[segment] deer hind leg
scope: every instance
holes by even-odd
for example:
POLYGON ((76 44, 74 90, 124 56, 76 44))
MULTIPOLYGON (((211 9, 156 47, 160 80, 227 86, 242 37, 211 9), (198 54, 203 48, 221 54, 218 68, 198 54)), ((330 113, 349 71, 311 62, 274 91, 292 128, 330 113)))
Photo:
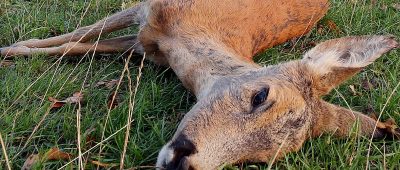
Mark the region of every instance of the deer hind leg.
POLYGON ((133 50, 137 53, 143 53, 143 50, 136 37, 137 36, 125 36, 121 37, 99 41, 98 43, 90 43, 72 42, 66 43, 60 46, 55 47, 39 48, 31 48, 24 46, 8 47, 0 49, 0 54, 3 56, 14 56, 18 55, 29 56, 36 53, 43 53, 50 56, 54 56, 59 55, 57 56, 67 55, 65 56, 81 55, 92 52, 103 53, 116 53, 128 51, 133 50))
POLYGON ((373 138, 378 139, 386 138, 395 139, 400 139, 400 129, 396 126, 394 121, 390 120, 385 122, 381 122, 364 114, 346 109, 342 107, 337 106, 324 102, 320 102, 321 109, 319 113, 316 113, 312 129, 312 136, 316 137, 324 133, 332 133, 339 137, 346 137, 354 130, 363 136, 370 137, 373 135, 373 138))
POLYGON ((104 34, 128 27, 140 21, 142 16, 142 12, 143 3, 139 3, 139 4, 129 9, 124 10, 110 16, 99 21, 92 25, 80 28, 70 33, 58 36, 45 39, 33 39, 16 43, 11 46, 24 46, 30 48, 41 48, 55 46, 64 44, 70 42, 85 42, 98 36, 102 33, 104 34))

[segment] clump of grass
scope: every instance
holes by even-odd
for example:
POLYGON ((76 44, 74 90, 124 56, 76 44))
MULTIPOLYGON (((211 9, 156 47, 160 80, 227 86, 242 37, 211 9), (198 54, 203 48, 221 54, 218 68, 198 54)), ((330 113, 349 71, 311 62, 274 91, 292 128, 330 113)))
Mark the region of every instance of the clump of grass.
MULTIPOLYGON (((91 59, 91 55, 82 57, 59 59, 39 55, 29 58, 14 58, 15 67, 0 68, 0 131, 10 164, 13 169, 20 169, 28 156, 33 153, 45 153, 49 148, 57 147, 78 157, 76 114, 78 105, 67 105, 57 110, 50 109, 50 103, 45 100, 49 97, 64 98, 84 87, 82 91, 85 97, 80 108, 80 147, 82 154, 82 164, 87 169, 97 168, 89 161, 94 160, 107 164, 119 166, 125 146, 124 168, 154 165, 158 151, 171 137, 184 113, 194 104, 194 98, 186 91, 170 69, 157 66, 148 62, 144 63, 141 80, 136 92, 135 107, 129 107, 132 100, 130 80, 136 80, 142 56, 132 56, 131 62, 127 65, 130 75, 123 78, 119 91, 121 102, 117 107, 111 110, 107 119, 109 95, 116 90, 95 86, 96 82, 119 78, 125 67, 126 56, 116 55, 91 59), (130 111, 132 122, 127 143, 125 131, 130 111), (104 126, 105 119, 109 122, 104 126)), ((61 0, 47 1, 37 1, 8 0, 0 2, 0 46, 6 46, 18 41, 33 38, 44 38, 72 31, 79 25, 88 25, 104 17, 121 9, 122 0, 115 1, 109 0, 93 2, 61 0), (87 7, 89 11, 82 17, 87 7)), ((307 44, 349 35, 390 34, 400 37, 400 12, 391 6, 396 0, 374 1, 352 1, 348 0, 342 1, 333 0, 328 14, 321 22, 332 20, 341 32, 331 31, 324 25, 322 33, 317 28, 298 41, 295 46, 288 44, 272 48, 257 56, 257 62, 267 65, 298 58, 309 48, 307 44)), ((290 154, 272 165, 272 169, 352 169, 365 168, 367 159, 369 169, 395 169, 400 167, 400 145, 395 141, 373 141, 369 157, 367 157, 369 139, 359 138, 337 139, 327 135, 307 142, 299 152, 290 154)), ((363 111, 368 108, 372 108, 379 113, 385 106, 382 119, 393 118, 400 124, 400 93, 395 91, 389 101, 388 97, 400 80, 400 52, 396 49, 373 64, 325 98, 325 100, 347 107, 347 103, 354 110, 363 111), (353 96, 348 85, 353 85, 362 96, 353 96), (364 83, 373 81, 373 88, 366 88, 364 83)), ((67 161, 40 162, 36 167, 42 169, 55 169, 65 166, 67 161)), ((268 165, 257 164, 230 165, 226 169, 267 169, 268 165)), ((132 34, 136 32, 138 28, 131 28, 102 37, 132 34)), ((6 168, 6 154, 0 154, 0 168, 6 168)), ((79 161, 73 161, 64 168, 71 169, 79 166, 79 161)))

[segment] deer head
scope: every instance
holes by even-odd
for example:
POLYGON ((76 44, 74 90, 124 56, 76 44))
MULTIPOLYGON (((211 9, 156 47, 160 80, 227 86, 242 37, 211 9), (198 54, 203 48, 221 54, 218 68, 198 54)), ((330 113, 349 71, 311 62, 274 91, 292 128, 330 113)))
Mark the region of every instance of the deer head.
POLYGON ((157 166, 169 169, 214 169, 225 163, 236 163, 245 161, 260 162, 269 162, 275 155, 279 157, 286 153, 298 150, 302 146, 303 142, 311 136, 318 136, 326 132, 333 133, 341 138, 347 135, 356 121, 360 121, 359 133, 368 136, 372 135, 376 122, 378 126, 374 136, 378 138, 388 134, 398 135, 400 130, 389 127, 385 124, 374 120, 362 114, 324 102, 320 97, 327 94, 334 88, 373 62, 383 54, 399 46, 393 37, 381 36, 364 36, 362 37, 351 37, 329 40, 318 45, 305 54, 302 59, 266 67, 260 67, 244 63, 240 70, 227 75, 215 77, 209 84, 202 87, 198 95, 198 101, 184 117, 171 141, 164 146, 158 156, 157 166))

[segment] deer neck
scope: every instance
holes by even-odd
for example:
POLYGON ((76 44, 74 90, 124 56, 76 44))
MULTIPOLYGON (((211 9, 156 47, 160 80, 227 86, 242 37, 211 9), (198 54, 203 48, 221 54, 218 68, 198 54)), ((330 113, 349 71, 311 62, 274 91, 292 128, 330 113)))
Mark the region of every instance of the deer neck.
POLYGON ((234 53, 234 50, 228 48, 221 43, 211 39, 189 38, 166 38, 165 40, 159 41, 159 49, 167 59, 168 63, 186 88, 196 95, 197 99, 200 99, 208 93, 213 85, 219 78, 223 77, 239 75, 248 71, 260 68, 260 66, 249 60, 234 53))

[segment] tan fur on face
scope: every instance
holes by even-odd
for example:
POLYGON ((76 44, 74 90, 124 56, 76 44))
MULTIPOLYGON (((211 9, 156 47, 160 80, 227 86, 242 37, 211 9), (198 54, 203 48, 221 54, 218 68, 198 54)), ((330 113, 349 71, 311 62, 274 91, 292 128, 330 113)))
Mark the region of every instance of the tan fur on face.
MULTIPOLYGON (((348 136, 355 122, 359 122, 359 134, 367 136, 371 135, 374 130, 375 120, 360 113, 326 103, 320 99, 321 96, 327 94, 331 89, 355 74, 383 54, 393 48, 397 47, 397 43, 392 37, 378 36, 367 36, 363 37, 350 37, 323 42, 307 53, 303 59, 264 68, 245 66, 237 73, 213 79, 213 83, 196 105, 185 117, 182 121, 176 133, 175 137, 183 134, 196 145, 197 153, 186 158, 194 168, 201 169, 214 168, 222 163, 235 163, 244 161, 269 162, 277 154, 278 158, 289 152, 297 151, 309 136, 319 136, 324 133, 332 133, 340 137, 348 136), (260 112, 252 111, 251 102, 252 96, 264 87, 269 87, 269 94, 265 105, 272 104, 269 108, 260 112)), ((377 130, 373 137, 379 138, 388 133, 386 125, 378 122, 377 130)), ((389 135, 398 135, 398 130, 389 130, 389 135)))

